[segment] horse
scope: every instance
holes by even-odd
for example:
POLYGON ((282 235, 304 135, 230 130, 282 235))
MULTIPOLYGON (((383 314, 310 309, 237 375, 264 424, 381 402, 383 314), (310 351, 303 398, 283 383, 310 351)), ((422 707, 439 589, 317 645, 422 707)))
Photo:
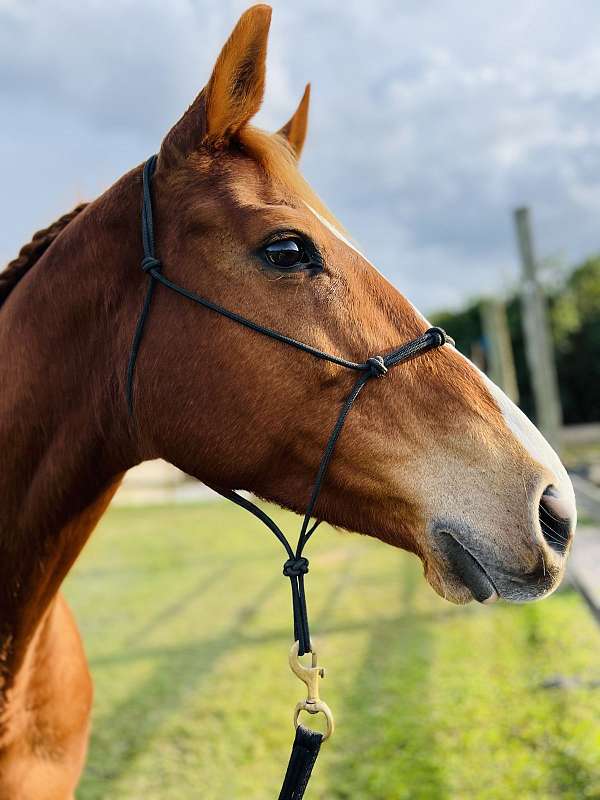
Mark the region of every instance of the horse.
MULTIPOLYGON (((93 689, 76 623, 60 592, 61 584, 109 503, 127 469, 160 456, 206 484, 245 491, 299 513, 304 509, 326 434, 353 379, 338 365, 289 349, 157 286, 135 372, 132 414, 126 406, 126 367, 147 284, 139 232, 143 167, 133 168, 93 202, 79 206, 33 238, 0 275, 0 448, 2 453, 0 543, 0 797, 15 800, 66 800, 73 797, 85 761, 93 689)), ((307 132, 309 86, 292 118, 276 133, 263 132, 250 124, 263 99, 270 7, 258 4, 243 14, 220 53, 207 84, 162 141, 153 180, 156 240, 165 272, 173 280, 261 324, 348 359, 362 359, 422 334, 429 325, 415 307, 368 262, 300 174, 298 164, 307 132)), ((359 397, 340 437, 314 515, 341 529, 368 535, 420 557, 426 579, 441 596, 454 603, 535 600, 555 590, 563 575, 576 521, 573 488, 557 455, 520 410, 449 343, 399 367, 359 397)))

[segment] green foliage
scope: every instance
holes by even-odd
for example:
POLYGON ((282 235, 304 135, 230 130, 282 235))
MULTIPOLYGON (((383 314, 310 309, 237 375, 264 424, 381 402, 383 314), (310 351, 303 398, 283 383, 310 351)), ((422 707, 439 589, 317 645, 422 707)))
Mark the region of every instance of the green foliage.
POLYGON ((555 334, 558 354, 557 365, 566 422, 589 422, 600 420, 600 256, 587 261, 574 271, 567 284, 562 305, 570 304, 569 312, 561 314, 555 299, 553 309, 553 330, 555 334), (556 335, 564 330, 564 324, 560 327, 560 319, 574 320, 568 332, 560 338, 556 335))
MULTIPOLYGON (((334 739, 324 747, 306 796, 317 800, 580 800, 600 798, 600 693, 597 688, 600 637, 594 621, 577 595, 564 589, 539 604, 454 607, 432 593, 415 558, 366 537, 341 534, 324 525, 311 543, 310 599, 312 626, 327 673, 321 694, 334 710, 338 725, 334 739), (571 679, 572 688, 542 688, 557 675, 571 679)), ((282 556, 277 543, 241 510, 222 502, 189 506, 111 509, 66 583, 66 592, 82 631, 96 687, 91 746, 77 800, 261 800, 277 796, 292 740, 291 713, 304 688, 287 667, 290 632, 289 584, 281 575, 282 556)), ((294 514, 269 509, 281 526, 290 531, 299 523, 294 514)))
MULTIPOLYGON (((600 420, 600 255, 587 260, 573 271, 560 286, 555 285, 548 290, 549 313, 554 344, 564 420, 568 424, 591 422, 600 420)), ((513 296, 507 300, 507 317, 513 348, 521 406, 528 415, 534 418, 534 406, 525 350, 519 297, 513 296)), ((443 312, 434 316, 434 320, 454 336, 461 351, 470 357, 474 347, 483 342, 479 318, 479 303, 475 302, 459 312, 443 312)))
POLYGON ((469 357, 471 356, 473 344, 479 341, 482 336, 482 332, 481 319, 478 305, 471 305, 461 311, 457 312, 443 312, 435 315, 434 324, 440 326, 452 336, 456 343, 457 348, 469 357))

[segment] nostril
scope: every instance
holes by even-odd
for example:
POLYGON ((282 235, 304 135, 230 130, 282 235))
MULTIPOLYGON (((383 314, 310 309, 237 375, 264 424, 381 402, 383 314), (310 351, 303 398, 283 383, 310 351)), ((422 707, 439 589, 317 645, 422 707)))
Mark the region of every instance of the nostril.
POLYGON ((539 519, 543 536, 546 541, 552 549, 561 554, 565 552, 572 537, 572 526, 567 507, 561 500, 560 494, 554 486, 548 486, 544 491, 539 504, 539 519))

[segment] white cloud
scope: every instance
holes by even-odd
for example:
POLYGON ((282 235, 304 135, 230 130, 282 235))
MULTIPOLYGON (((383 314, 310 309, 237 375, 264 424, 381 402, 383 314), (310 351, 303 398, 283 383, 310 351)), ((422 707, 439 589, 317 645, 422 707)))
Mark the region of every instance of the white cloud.
MULTIPOLYGON (((600 164, 597 113, 600 95, 600 7, 594 0, 491 1, 475 6, 460 0, 382 0, 339 2, 332 0, 274 1, 267 99, 259 120, 272 129, 280 126, 291 113, 308 79, 314 83, 311 125, 304 166, 306 175, 379 268, 426 311, 509 284, 517 273, 510 214, 515 205, 530 204, 534 210, 539 251, 575 259, 599 248, 600 164)), ((220 47, 246 3, 235 0, 175 0, 167 5, 156 0, 78 3, 62 0, 27 4, 0 1, 1 147, 4 158, 0 258, 10 259, 33 230, 51 221, 82 196, 92 196, 152 151, 206 79, 220 47)))

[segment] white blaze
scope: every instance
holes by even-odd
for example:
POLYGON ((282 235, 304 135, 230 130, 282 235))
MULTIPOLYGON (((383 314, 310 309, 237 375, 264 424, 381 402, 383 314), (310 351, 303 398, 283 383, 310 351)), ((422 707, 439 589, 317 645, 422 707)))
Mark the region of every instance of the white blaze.
MULTIPOLYGON (((337 238, 344 243, 365 260, 366 263, 382 277, 395 292, 399 292, 396 288, 349 239, 330 222, 304 201, 306 206, 321 223, 337 238)), ((429 327, 431 327, 430 323, 418 309, 406 298, 404 298, 412 307, 419 318, 429 327)))
POLYGON ((576 518, 576 506, 573 486, 567 472, 558 455, 540 432, 531 421, 505 393, 479 369, 463 355, 459 353, 479 374, 486 387, 496 402, 503 416, 507 426, 531 457, 550 472, 554 477, 553 484, 560 493, 561 500, 569 510, 569 515, 575 525, 576 518))
POLYGON ((337 238, 343 242, 355 252, 367 260, 365 257, 350 240, 346 237, 329 221, 307 203, 303 201, 307 207, 316 218, 337 238))

